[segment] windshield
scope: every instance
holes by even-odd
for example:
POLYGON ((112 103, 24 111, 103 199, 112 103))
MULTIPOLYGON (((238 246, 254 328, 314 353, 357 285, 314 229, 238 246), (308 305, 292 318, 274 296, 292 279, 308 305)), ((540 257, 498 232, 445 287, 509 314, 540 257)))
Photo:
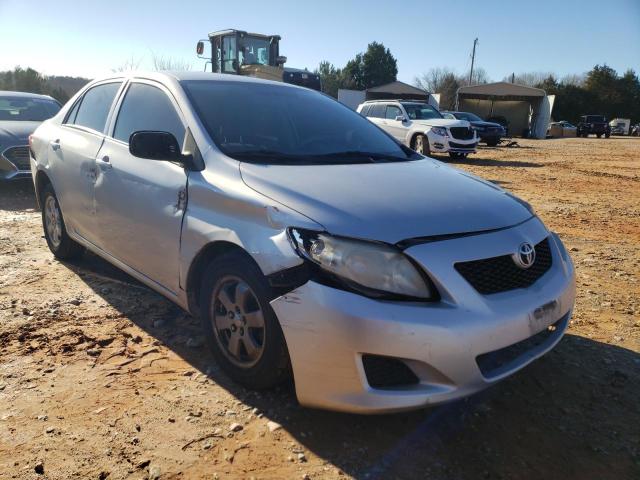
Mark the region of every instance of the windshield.
POLYGON ((243 65, 269 65, 269 43, 268 39, 246 36, 240 40, 239 54, 240 64, 243 65))
POLYGON ((604 122, 606 121, 604 116, 598 115, 589 115, 591 116, 587 116, 586 122, 589 123, 600 122, 604 122))
POLYGON ((465 120, 471 122, 475 121, 476 122, 480 122, 484 121, 478 116, 472 113, 468 112, 457 112, 453 115, 458 119, 461 120, 465 120))
POLYGON ((430 105, 426 104, 412 103, 402 103, 410 119, 415 120, 425 120, 432 119, 445 118, 435 108, 430 105))
POLYGON ((388 135, 360 115, 334 100, 320 93, 307 89, 259 83, 214 81, 184 81, 182 84, 205 127, 215 143, 226 155, 240 160, 264 163, 297 164, 340 163, 361 163, 379 161, 407 160, 415 157, 410 151, 404 149, 388 135))
POLYGON ((52 117, 60 110, 61 106, 53 100, 41 98, 35 98, 16 96, 2 96, 0 99, 0 121, 43 121, 52 117))

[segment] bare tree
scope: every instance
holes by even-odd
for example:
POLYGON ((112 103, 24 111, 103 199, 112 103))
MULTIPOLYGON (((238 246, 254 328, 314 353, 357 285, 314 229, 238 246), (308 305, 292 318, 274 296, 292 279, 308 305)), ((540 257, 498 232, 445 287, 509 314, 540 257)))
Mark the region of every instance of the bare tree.
POLYGON ((455 73, 450 69, 446 67, 438 67, 431 69, 427 72, 414 79, 414 85, 430 93, 440 93, 443 85, 448 77, 453 76, 455 77, 455 73))
POLYGON ((446 68, 434 68, 419 77, 415 78, 414 83, 417 87, 431 93, 436 93, 440 94, 440 101, 439 103, 440 109, 445 110, 453 109, 455 106, 455 100, 458 88, 462 85, 459 79, 452 70, 445 67, 446 68))
POLYGON ((154 53, 152 53, 152 58, 153 70, 158 71, 189 71, 192 67, 191 63, 179 58, 161 56, 154 53))
MULTIPOLYGON (((470 85, 476 85, 489 83, 491 80, 485 69, 481 67, 474 67, 473 74, 470 85)), ((459 76, 458 79, 461 85, 465 86, 469 85, 469 73, 468 71, 463 75, 459 76)))
POLYGON ((133 55, 119 66, 111 69, 115 73, 120 72, 133 71, 138 70, 143 58, 143 57, 136 59, 133 55))
POLYGON ((502 80, 506 82, 511 82, 513 78, 513 83, 529 86, 533 86, 538 85, 544 82, 547 78, 556 76, 551 72, 539 72, 525 72, 513 75, 509 75, 502 80))
POLYGON ((570 74, 566 75, 561 79, 560 83, 566 85, 570 85, 574 86, 583 87, 586 79, 586 74, 570 74))

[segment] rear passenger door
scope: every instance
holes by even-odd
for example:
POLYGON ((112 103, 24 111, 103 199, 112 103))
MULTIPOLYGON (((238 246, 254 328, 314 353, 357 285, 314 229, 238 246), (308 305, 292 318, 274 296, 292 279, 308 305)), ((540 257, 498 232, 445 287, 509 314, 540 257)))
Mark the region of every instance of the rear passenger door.
POLYGON ((92 87, 79 98, 67 115, 62 125, 57 128, 57 134, 50 142, 48 154, 50 173, 65 219, 67 229, 91 242, 95 242, 94 214, 95 210, 93 189, 96 176, 95 159, 104 140, 104 132, 114 101, 123 83, 122 81, 108 81, 92 87))
POLYGON ((184 142, 186 126, 177 104, 169 91, 159 83, 134 79, 127 87, 118 106, 110 129, 112 133, 106 138, 96 161, 98 174, 95 187, 96 216, 99 247, 112 256, 174 294, 178 291, 180 241, 181 223, 186 204, 187 171, 176 163, 139 158, 129 154, 129 139, 132 133, 140 130, 172 132, 181 146, 184 142))

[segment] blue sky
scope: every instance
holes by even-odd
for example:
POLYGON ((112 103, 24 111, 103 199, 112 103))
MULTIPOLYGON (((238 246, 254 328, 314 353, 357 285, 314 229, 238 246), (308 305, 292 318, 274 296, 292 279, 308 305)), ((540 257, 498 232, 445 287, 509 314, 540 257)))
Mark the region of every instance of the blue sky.
POLYGON ((473 38, 478 37, 477 65, 484 68, 492 79, 499 80, 512 72, 553 71, 561 75, 585 72, 596 64, 606 63, 620 72, 630 68, 640 71, 640 0, 518 1, 499 0, 439 1, 344 1, 326 0, 322 2, 249 0, 220 1, 212 0, 149 1, 145 0, 76 1, 70 0, 0 0, 0 70, 30 66, 46 74, 72 75, 92 77, 107 73, 133 57, 140 61, 140 68, 150 68, 152 53, 189 62, 194 70, 203 69, 203 62, 195 57, 195 43, 210 31, 231 28, 282 35, 281 54, 288 56, 288 66, 314 69, 322 59, 341 67, 372 40, 383 42, 398 59, 399 80, 412 82, 415 76, 434 67, 449 67, 461 73, 468 69, 473 38))

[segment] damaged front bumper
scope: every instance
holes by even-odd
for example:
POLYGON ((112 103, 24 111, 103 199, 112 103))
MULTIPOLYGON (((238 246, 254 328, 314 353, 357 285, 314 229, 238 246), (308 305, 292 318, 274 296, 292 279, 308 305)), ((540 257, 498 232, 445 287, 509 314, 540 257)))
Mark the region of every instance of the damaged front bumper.
POLYGON ((555 346, 566 329, 575 300, 574 267, 556 235, 549 236, 553 259, 553 266, 531 287, 482 296, 453 268, 454 262, 503 255, 524 240, 537 243, 550 234, 536 217, 520 226, 492 233, 417 245, 406 250, 432 277, 442 296, 441 301, 430 303, 382 301, 309 281, 298 288, 273 300, 271 304, 281 324, 290 354, 298 399, 305 406, 359 413, 379 413, 417 408, 458 399, 483 389, 520 369, 555 346), (412 384, 373 388, 362 356, 391 359, 407 366, 418 380, 412 384))

